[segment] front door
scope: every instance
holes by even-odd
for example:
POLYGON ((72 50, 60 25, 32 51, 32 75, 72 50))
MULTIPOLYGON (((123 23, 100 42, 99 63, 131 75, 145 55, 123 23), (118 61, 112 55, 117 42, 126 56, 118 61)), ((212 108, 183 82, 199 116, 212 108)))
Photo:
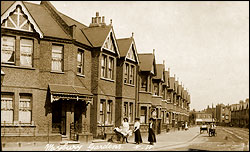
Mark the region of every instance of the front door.
POLYGON ((61 115, 61 133, 62 135, 66 135, 66 107, 65 103, 62 103, 62 108, 61 112, 62 110, 61 115))

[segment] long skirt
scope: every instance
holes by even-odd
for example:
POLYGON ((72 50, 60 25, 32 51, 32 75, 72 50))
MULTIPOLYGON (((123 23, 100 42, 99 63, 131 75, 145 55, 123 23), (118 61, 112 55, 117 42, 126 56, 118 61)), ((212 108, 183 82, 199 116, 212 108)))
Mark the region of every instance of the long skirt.
POLYGON ((156 142, 156 137, 154 132, 153 129, 149 128, 148 137, 148 141, 151 142, 156 142))
POLYGON ((142 141, 141 134, 139 129, 138 128, 135 132, 135 142, 138 143, 142 143, 142 141))

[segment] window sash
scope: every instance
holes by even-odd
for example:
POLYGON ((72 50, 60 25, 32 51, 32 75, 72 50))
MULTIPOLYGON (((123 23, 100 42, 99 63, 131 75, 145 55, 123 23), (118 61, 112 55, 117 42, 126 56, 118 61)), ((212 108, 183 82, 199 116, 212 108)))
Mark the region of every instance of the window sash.
POLYGON ((114 64, 114 60, 111 56, 109 59, 109 69, 108 73, 109 71, 108 75, 110 79, 113 79, 113 74, 114 64))
POLYGON ((105 78, 107 74, 106 75, 107 63, 107 56, 106 55, 102 55, 101 69, 101 76, 105 78))
POLYGON ((13 63, 14 65, 15 61, 15 38, 13 37, 7 36, 3 36, 1 39, 1 62, 4 63, 13 63))
POLYGON ((52 45, 52 71, 60 71, 60 72, 62 71, 63 63, 63 46, 52 45))
POLYGON ((31 40, 25 39, 21 39, 20 42, 20 64, 21 66, 25 66, 32 67, 32 62, 33 46, 33 41, 31 40))
POLYGON ((77 58, 77 72, 80 74, 84 74, 83 70, 84 66, 84 63, 83 65, 84 61, 84 57, 83 54, 84 56, 83 52, 78 51, 77 58))

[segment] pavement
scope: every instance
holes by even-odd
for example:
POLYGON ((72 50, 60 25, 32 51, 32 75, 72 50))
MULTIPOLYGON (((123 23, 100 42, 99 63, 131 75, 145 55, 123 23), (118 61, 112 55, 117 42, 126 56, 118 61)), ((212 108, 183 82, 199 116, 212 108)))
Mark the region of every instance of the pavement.
POLYGON ((61 145, 57 143, 22 143, 20 148, 17 143, 9 143, 5 145, 2 150, 5 151, 80 151, 94 151, 136 151, 134 150, 141 151, 149 151, 153 150, 155 151, 164 150, 168 150, 171 148, 175 147, 187 146, 187 144, 195 138, 200 135, 199 130, 200 132, 199 127, 192 127, 187 130, 173 131, 167 133, 163 132, 160 134, 156 135, 156 141, 157 141, 154 145, 150 145, 148 141, 147 140, 147 134, 146 136, 142 136, 143 143, 142 143, 138 145, 134 143, 134 138, 130 137, 128 140, 129 143, 119 144, 121 143, 102 141, 104 140, 98 141, 94 141, 90 143, 71 144, 61 145))

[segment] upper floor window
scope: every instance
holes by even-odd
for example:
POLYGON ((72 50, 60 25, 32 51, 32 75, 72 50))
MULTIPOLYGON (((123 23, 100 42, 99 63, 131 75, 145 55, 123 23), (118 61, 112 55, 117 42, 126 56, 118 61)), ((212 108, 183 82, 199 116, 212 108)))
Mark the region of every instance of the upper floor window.
POLYGON ((84 72, 84 52, 80 50, 78 50, 77 57, 77 72, 78 74, 82 74, 83 76, 84 72))
POLYGON ((21 39, 20 42, 20 65, 23 66, 32 67, 32 62, 33 46, 33 40, 27 39, 21 39))
POLYGON ((129 83, 132 84, 134 84, 134 66, 132 65, 131 64, 130 72, 129 76, 130 75, 129 79, 129 83))
POLYGON ((108 78, 112 79, 113 81, 114 69, 114 59, 115 58, 109 57, 109 65, 108 74, 108 78))
POLYGON ((101 77, 104 77, 105 79, 106 75, 107 61, 107 56, 106 55, 102 55, 101 66, 101 77))
POLYGON ((154 85, 154 95, 160 96, 159 95, 159 87, 158 83, 157 83, 152 84, 154 85))
POLYGON ((6 36, 2 36, 1 41, 2 42, 1 45, 1 63, 6 63, 15 64, 15 37, 6 36))
POLYGON ((127 63, 125 63, 125 69, 124 76, 125 74, 124 79, 124 83, 128 83, 129 79, 128 77, 129 75, 129 64, 127 63))
POLYGON ((147 76, 143 75, 141 77, 141 91, 147 91, 147 76))
POLYGON ((61 72, 63 71, 63 46, 59 45, 52 45, 52 68, 51 66, 52 70, 52 71, 56 71, 61 72))

